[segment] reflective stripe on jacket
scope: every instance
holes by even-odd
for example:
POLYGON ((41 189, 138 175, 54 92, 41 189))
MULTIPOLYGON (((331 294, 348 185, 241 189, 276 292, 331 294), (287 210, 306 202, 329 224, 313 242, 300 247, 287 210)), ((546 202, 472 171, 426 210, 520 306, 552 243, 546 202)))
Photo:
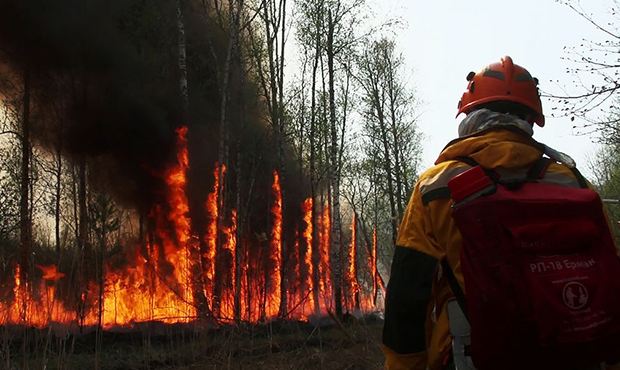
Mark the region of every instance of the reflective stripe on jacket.
MULTIPOLYGON (((451 341, 446 310, 446 302, 452 295, 448 282, 442 275, 437 263, 443 258, 447 259, 462 287, 463 281, 459 260, 461 244, 461 236, 451 217, 451 202, 447 194, 447 182, 453 177, 471 167, 456 158, 461 157, 470 157, 485 168, 494 169, 504 177, 524 177, 525 173, 543 154, 544 147, 519 129, 492 128, 451 142, 441 153, 434 166, 421 175, 415 186, 399 228, 395 254, 387 295, 383 340, 386 359, 385 368, 391 370, 441 370, 450 359, 450 347, 451 341)), ((560 163, 552 163, 542 181, 575 187, 579 187, 579 183, 570 168, 560 163)))

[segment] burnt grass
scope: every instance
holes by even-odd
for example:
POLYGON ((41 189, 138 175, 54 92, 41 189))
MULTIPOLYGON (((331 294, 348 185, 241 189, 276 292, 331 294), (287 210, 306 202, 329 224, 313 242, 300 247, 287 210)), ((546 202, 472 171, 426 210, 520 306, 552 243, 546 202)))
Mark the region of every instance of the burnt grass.
POLYGON ((329 319, 313 324, 305 322, 277 321, 262 324, 224 325, 208 328, 190 324, 170 325, 159 323, 143 323, 132 328, 98 332, 92 328, 81 332, 71 333, 50 329, 37 329, 18 327, 0 327, 0 369, 108 369, 113 370, 150 369, 296 369, 376 370, 382 367, 383 358, 380 346, 382 320, 372 316, 368 316, 358 319, 348 316, 341 323, 329 319))

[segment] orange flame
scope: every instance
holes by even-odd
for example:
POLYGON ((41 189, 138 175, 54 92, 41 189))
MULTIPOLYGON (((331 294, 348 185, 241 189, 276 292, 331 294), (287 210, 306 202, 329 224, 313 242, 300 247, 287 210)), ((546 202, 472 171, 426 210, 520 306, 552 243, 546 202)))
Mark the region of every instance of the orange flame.
POLYGON ((168 200, 170 208, 168 219, 174 226, 176 237, 181 246, 185 246, 189 239, 190 233, 189 205, 185 193, 185 189, 187 182, 186 177, 186 173, 189 167, 189 160, 187 146, 187 127, 182 127, 177 130, 177 145, 178 149, 177 158, 177 164, 168 170, 165 179, 169 189, 168 200))
POLYGON ((345 277, 348 289, 348 293, 347 305, 349 309, 359 308, 359 301, 358 292, 359 288, 357 280, 356 261, 357 238, 356 215, 357 214, 353 213, 351 228, 351 241, 349 245, 347 260, 348 265, 346 269, 345 277))
MULTIPOLYGON (((332 309, 330 242, 331 220, 329 206, 325 207, 313 217, 313 198, 306 199, 301 206, 303 213, 303 225, 296 231, 293 250, 282 261, 283 225, 282 191, 279 174, 273 170, 271 215, 272 227, 270 233, 260 233, 256 239, 245 237, 237 241, 237 210, 231 210, 229 219, 218 223, 222 210, 221 188, 226 166, 215 164, 214 183, 206 201, 207 225, 203 241, 206 248, 202 256, 198 245, 198 236, 193 235, 186 191, 188 170, 190 165, 187 144, 187 128, 179 128, 177 132, 177 162, 162 174, 167 187, 166 203, 154 206, 149 215, 154 229, 147 236, 146 246, 129 249, 125 257, 129 264, 121 268, 114 268, 112 264, 104 266, 104 288, 99 302, 99 285, 93 282, 82 288, 79 296, 69 303, 57 298, 57 287, 67 283, 62 272, 54 265, 36 265, 42 272, 42 278, 38 283, 24 281, 20 267, 16 264, 12 288, 12 299, 0 303, 0 324, 24 324, 42 328, 55 321, 69 325, 98 325, 100 316, 103 328, 118 326, 131 327, 134 323, 155 320, 167 323, 185 323, 194 320, 198 313, 195 298, 203 294, 211 304, 216 280, 222 283, 219 312, 213 313, 221 319, 233 318, 234 314, 235 285, 238 281, 241 287, 241 317, 250 322, 277 317, 282 293, 287 294, 291 303, 289 307, 296 318, 305 318, 314 313, 315 304, 323 314, 332 309), (283 261, 293 269, 285 269, 289 281, 286 292, 281 292, 283 261), (318 292, 319 303, 312 293, 315 288, 318 292), (314 236, 318 249, 312 250, 314 236), (234 258, 240 249, 239 262, 234 258), (318 283, 314 279, 314 272, 319 276, 318 283), (102 303, 101 313, 98 302, 102 303)), ((346 254, 349 263, 346 270, 348 309, 363 293, 357 279, 356 252, 356 220, 354 216, 351 232, 352 238, 346 254)), ((362 308, 374 306, 378 288, 383 290, 383 283, 377 271, 377 231, 375 227, 369 257, 372 291, 363 297, 362 308)))
POLYGON ((236 279, 235 258, 237 243, 236 237, 237 219, 237 215, 236 210, 233 210, 231 216, 231 221, 230 226, 223 228, 224 239, 223 243, 224 261, 223 265, 225 265, 224 273, 227 278, 223 280, 224 284, 224 288, 222 292, 222 301, 220 309, 220 317, 225 318, 232 319, 234 315, 234 299, 236 279))
POLYGON ((293 307, 297 307, 299 299, 300 290, 301 272, 301 266, 300 253, 301 255, 299 233, 296 228, 294 242, 293 253, 288 262, 290 267, 291 265, 293 272, 292 274, 293 278, 288 285, 289 301, 293 307))
MULTIPOLYGON (((164 179, 168 187, 167 203, 169 211, 164 215, 160 207, 155 207, 152 212, 156 225, 156 236, 161 244, 155 244, 151 241, 147 244, 148 258, 143 257, 137 248, 135 255, 130 257, 134 264, 117 272, 108 267, 105 277, 105 287, 103 301, 102 323, 104 327, 132 325, 136 321, 160 320, 167 323, 182 322, 189 322, 196 316, 196 312, 192 290, 192 264, 190 254, 196 248, 191 238, 191 221, 189 217, 189 206, 186 194, 187 180, 186 176, 189 165, 189 159, 187 147, 187 127, 177 129, 177 163, 166 171, 164 179), (163 248, 165 261, 173 268, 172 276, 165 276, 159 268, 160 258, 159 248, 163 248), (168 223, 172 225, 174 234, 170 236, 166 226, 168 223)), ((97 323, 97 313, 92 311, 87 314, 85 324, 97 323)), ((91 287, 88 291, 97 292, 96 288, 91 287)))
POLYGON ((270 271, 269 275, 270 283, 267 292, 266 308, 265 312, 267 317, 275 317, 278 313, 280 302, 281 276, 282 230, 282 198, 280 180, 279 174, 274 169, 273 174, 272 192, 274 201, 271 210, 273 221, 273 225, 271 235, 271 242, 269 254, 269 264, 270 271))
POLYGON ((205 206, 208 214, 209 223, 207 229, 206 241, 207 247, 207 251, 205 252, 204 259, 206 266, 203 267, 204 271, 205 283, 204 291, 208 301, 213 302, 213 293, 215 285, 215 265, 217 256, 218 232, 219 207, 220 175, 224 176, 226 170, 226 166, 222 164, 216 163, 213 171, 214 179, 212 190, 208 195, 205 206))
POLYGON ((57 266, 55 265, 47 265, 49 266, 41 265, 36 265, 43 273, 43 277, 42 275, 43 280, 50 281, 57 281, 64 277, 66 275, 63 273, 58 271, 57 266))
POLYGON ((323 300, 321 309, 324 311, 331 309, 332 297, 331 286, 332 288, 331 277, 331 260, 329 252, 331 239, 330 235, 331 225, 331 220, 329 207, 325 206, 321 216, 321 229, 320 235, 321 239, 320 248, 320 262, 319 266, 320 274, 320 294, 323 300))
POLYGON ((377 230, 376 225, 373 228, 372 246, 369 271, 371 272, 372 286, 372 301, 374 307, 377 303, 377 251, 378 246, 377 239, 377 230))
POLYGON ((304 213, 304 222, 306 226, 303 235, 305 247, 305 252, 303 253, 304 259, 304 269, 305 275, 303 279, 303 283, 302 298, 307 296, 307 305, 304 305, 304 312, 312 313, 314 305, 314 298, 311 293, 313 289, 313 278, 312 245, 313 226, 312 223, 312 212, 313 202, 312 198, 307 198, 302 205, 302 209, 304 213))

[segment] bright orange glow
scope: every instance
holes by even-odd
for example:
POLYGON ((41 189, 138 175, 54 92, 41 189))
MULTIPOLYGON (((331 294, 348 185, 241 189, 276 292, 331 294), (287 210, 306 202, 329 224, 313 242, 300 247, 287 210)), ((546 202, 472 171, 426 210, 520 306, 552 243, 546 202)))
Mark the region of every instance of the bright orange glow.
POLYGON ((330 238, 331 224, 330 211, 328 206, 325 206, 321 216, 321 223, 320 236, 321 240, 320 245, 320 262, 319 266, 320 274, 320 295, 322 300, 321 305, 322 311, 332 310, 332 294, 331 289, 332 285, 331 280, 331 265, 330 250, 331 236, 330 238))
POLYGON ((314 298, 312 294, 313 286, 312 240, 313 231, 312 218, 312 212, 313 202, 312 198, 307 198, 304 202, 302 206, 304 222, 306 226, 303 235, 305 247, 303 263, 304 265, 304 273, 302 287, 302 298, 307 299, 303 306, 303 311, 306 315, 312 313, 314 306, 314 298))
POLYGON ((219 205, 220 179, 220 174, 224 177, 226 170, 226 166, 216 163, 213 171, 214 181, 211 192, 208 194, 205 206, 207 213, 208 220, 207 233, 205 238, 207 249, 203 258, 204 264, 203 268, 204 274, 204 292, 208 302, 211 304, 213 303, 213 294, 215 286, 215 267, 217 255, 217 248, 219 235, 218 234, 219 205))
MULTIPOLYGON (((299 234, 298 230, 295 230, 295 236, 293 249, 293 253, 288 262, 293 269, 292 278, 292 282, 289 278, 288 291, 288 300, 293 308, 298 306, 301 286, 301 266, 300 255, 301 253, 300 248, 300 243, 299 234)), ((299 310, 295 310, 295 314, 299 312, 299 310)))
POLYGON ((269 255, 269 283, 267 291, 267 295, 265 311, 267 317, 270 318, 277 316, 280 303, 281 277, 282 230, 282 198, 280 180, 279 174, 273 170, 273 176, 272 193, 274 201, 271 209, 271 213, 273 218, 273 222, 269 255))
POLYGON ((345 277, 348 294, 346 301, 347 309, 352 310, 358 308, 359 302, 358 292, 359 288, 357 278, 356 262, 357 240, 357 220, 354 212, 352 219, 351 226, 351 241, 348 247, 347 256, 347 265, 345 269, 345 277))
MULTIPOLYGON (((218 312, 206 312, 225 322, 234 318, 236 285, 240 285, 240 319, 250 322, 273 319, 279 314, 281 293, 288 297, 287 309, 291 319, 308 319, 319 308, 321 315, 334 310, 331 277, 330 238, 331 222, 329 206, 318 202, 319 197, 305 199, 301 204, 301 220, 283 220, 283 199, 279 173, 273 170, 273 181, 269 190, 271 203, 262 218, 269 230, 248 230, 252 224, 247 214, 224 207, 223 192, 226 167, 216 163, 213 170, 214 182, 201 211, 206 213, 204 229, 196 231, 191 218, 187 191, 190 162, 187 137, 188 129, 184 127, 177 130, 176 161, 160 175, 167 188, 160 202, 153 205, 148 215, 148 231, 142 245, 124 245, 124 254, 103 264, 103 290, 97 281, 85 282, 73 296, 60 297, 60 292, 76 291, 66 273, 54 265, 36 265, 43 275, 39 280, 25 281, 19 265, 15 266, 13 279, 2 292, 8 298, 0 302, 0 324, 16 324, 43 328, 52 323, 61 323, 69 327, 102 325, 104 329, 133 326, 137 323, 155 321, 169 324, 194 322, 200 313, 198 306, 204 295, 208 308, 212 310, 214 299, 220 302, 218 312), (282 255, 285 235, 290 235, 289 246, 284 261, 282 255), (290 224, 296 228, 284 234, 283 227, 290 224), (213 297, 216 284, 221 290, 218 297, 213 297), (287 279, 286 291, 282 292, 282 279, 287 279), (120 267, 116 260, 124 261, 120 267)), ((373 230, 372 247, 368 246, 368 267, 370 281, 355 263, 358 248, 355 215, 351 227, 351 243, 346 247, 345 292, 346 309, 374 309, 378 289, 385 289, 377 271, 377 229, 373 230)))
POLYGON ((224 227, 223 230, 224 238, 222 248, 224 254, 222 257, 224 260, 222 264, 225 268, 223 270, 225 277, 223 281, 224 286, 222 292, 220 312, 221 318, 228 319, 232 319, 234 316, 234 292, 236 280, 235 258, 237 243, 236 237, 237 219, 237 214, 234 209, 232 212, 230 226, 224 227))
POLYGON ((43 273, 42 279, 48 281, 57 281, 64 277, 66 275, 63 273, 59 272, 56 265, 50 265, 46 266, 42 265, 37 265, 37 269, 38 267, 43 273))
POLYGON ((373 234, 371 254, 369 270, 371 272, 372 286, 372 301, 374 307, 378 303, 376 302, 377 298, 377 250, 378 246, 377 239, 377 229, 375 225, 373 228, 373 234))

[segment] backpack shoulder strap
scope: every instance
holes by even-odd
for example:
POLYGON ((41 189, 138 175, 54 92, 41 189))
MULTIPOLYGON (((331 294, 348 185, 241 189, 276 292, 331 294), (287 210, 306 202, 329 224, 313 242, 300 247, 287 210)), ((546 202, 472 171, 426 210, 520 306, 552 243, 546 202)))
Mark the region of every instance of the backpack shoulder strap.
POLYGON ((446 277, 453 293, 463 313, 469 322, 469 319, 465 295, 454 274, 447 260, 447 258, 443 258, 441 261, 442 272, 446 277))
POLYGON ((585 178, 576 167, 571 167, 573 168, 570 168, 576 178, 578 182, 580 187, 586 189, 584 188, 589 188, 587 180, 585 178))
POLYGON ((541 179, 544 177, 550 165, 554 162, 552 159, 542 156, 529 168, 526 177, 527 181, 533 181, 541 179))
MULTIPOLYGON (((556 163, 553 159, 545 157, 540 157, 529 170, 527 174, 527 180, 532 181, 538 180, 544 178, 548 168, 552 163, 556 163)), ((576 167, 568 167, 571 171, 576 179, 578 183, 581 188, 589 188, 588 183, 584 176, 580 172, 576 167)))
MULTIPOLYGON (((428 192, 422 195, 422 201, 425 206, 431 202, 435 200, 444 199, 451 199, 451 194, 450 189, 446 186, 442 186, 428 192)), ((479 164, 475 160, 469 157, 464 156, 460 156, 453 159, 456 161, 461 162, 473 167, 477 166, 479 164)))
POLYGON ((457 161, 465 163, 472 167, 478 166, 479 164, 477 161, 470 157, 466 156, 459 156, 454 159, 457 160, 457 161))

